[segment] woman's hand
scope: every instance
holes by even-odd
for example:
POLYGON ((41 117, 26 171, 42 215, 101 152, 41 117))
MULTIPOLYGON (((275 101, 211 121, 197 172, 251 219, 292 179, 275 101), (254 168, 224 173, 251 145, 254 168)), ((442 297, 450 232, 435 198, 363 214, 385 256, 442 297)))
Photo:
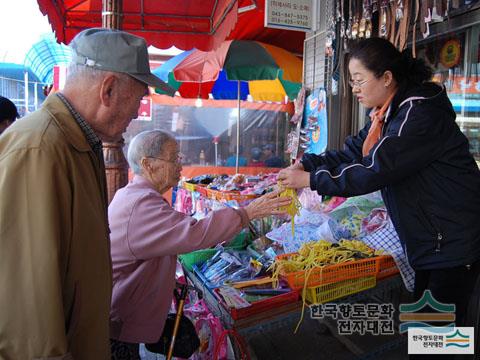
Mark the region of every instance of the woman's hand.
POLYGON ((287 212, 278 209, 287 206, 291 203, 292 199, 289 197, 279 197, 281 190, 277 190, 266 194, 254 200, 244 208, 248 216, 249 220, 260 218, 270 215, 277 215, 284 214, 287 212))
POLYGON ((292 168, 296 165, 293 165, 280 171, 277 178, 279 183, 284 187, 288 188, 292 188, 296 189, 308 187, 310 184, 310 173, 303 170, 303 164, 301 168, 292 168))
POLYGON ((299 170, 303 170, 301 171, 305 170, 302 162, 298 160, 293 164, 291 165, 286 169, 299 170))

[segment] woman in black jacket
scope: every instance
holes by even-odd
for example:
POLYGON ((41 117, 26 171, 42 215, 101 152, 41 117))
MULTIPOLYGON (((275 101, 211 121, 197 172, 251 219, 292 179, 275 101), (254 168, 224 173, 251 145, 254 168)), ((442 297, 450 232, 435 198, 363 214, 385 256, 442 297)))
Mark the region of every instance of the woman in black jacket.
POLYGON ((469 150, 468 141, 455 122, 455 113, 443 87, 429 81, 433 72, 422 61, 401 53, 388 41, 378 38, 371 38, 360 42, 351 52, 349 63, 350 83, 353 93, 364 106, 372 109, 369 113, 371 120, 357 136, 346 138, 344 151, 328 151, 320 155, 305 154, 301 161, 280 172, 278 177, 286 187, 300 188, 309 186, 320 194, 349 197, 381 190, 388 212, 397 231, 410 263, 416 273, 415 298, 419 299, 428 288, 439 302, 456 304, 456 326, 465 325, 465 315, 469 299, 480 271, 480 172, 469 150))

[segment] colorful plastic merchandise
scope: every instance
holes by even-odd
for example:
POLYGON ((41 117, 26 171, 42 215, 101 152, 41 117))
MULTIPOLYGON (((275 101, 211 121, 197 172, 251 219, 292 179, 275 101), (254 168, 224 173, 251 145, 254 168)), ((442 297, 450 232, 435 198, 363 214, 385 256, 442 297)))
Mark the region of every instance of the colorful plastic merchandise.
MULTIPOLYGON (((306 287, 308 288, 327 284, 340 282, 346 280, 375 276, 381 273, 381 267, 390 264, 385 258, 390 256, 383 255, 370 258, 359 260, 345 262, 333 265, 329 265, 322 267, 318 267, 311 270, 308 277, 306 287)), ((305 279, 309 271, 293 271, 295 272, 280 273, 281 277, 286 280, 290 287, 295 290, 303 289, 305 285, 305 279)), ((275 259, 287 259, 293 255, 297 255, 294 253, 278 255, 275 259)))
POLYGON ((189 183, 190 182, 184 182, 182 187, 186 190, 191 191, 196 191, 205 197, 215 200, 222 201, 229 201, 234 200, 239 203, 243 203, 243 202, 252 200, 260 196, 259 195, 253 194, 242 194, 238 191, 221 191, 207 188, 207 186, 205 185, 189 183))
POLYGON ((189 254, 181 255, 181 257, 188 256, 182 262, 185 268, 186 268, 190 271, 193 271, 207 289, 211 291, 217 299, 221 305, 230 315, 234 320, 243 319, 266 311, 275 307, 281 306, 297 302, 300 296, 299 292, 294 290, 287 293, 270 297, 269 298, 253 302, 249 307, 238 309, 228 307, 216 290, 208 282, 198 269, 202 264, 215 254, 217 250, 213 249, 209 249, 207 250, 200 250, 189 254))
POLYGON ((203 195, 203 196, 207 196, 207 189, 206 185, 200 184, 196 184, 187 182, 183 182, 183 187, 185 190, 192 191, 196 191, 203 195))
POLYGON ((242 195, 239 191, 222 191, 210 189, 207 189, 207 194, 209 198, 221 201, 227 201, 234 200, 240 203, 242 202, 251 200, 256 198, 260 196, 259 195, 253 194, 246 194, 242 195))
POLYGON ((372 288, 376 286, 377 277, 374 275, 366 277, 351 279, 333 283, 325 284, 315 287, 306 288, 305 293, 305 301, 312 304, 321 304, 325 303, 372 288))
POLYGON ((258 301, 252 302, 250 306, 243 308, 238 309, 234 308, 230 308, 225 302, 219 292, 218 287, 212 291, 216 298, 223 308, 228 311, 233 320, 237 320, 246 318, 269 310, 273 308, 297 302, 299 298, 299 292, 293 290, 287 293, 270 297, 266 299, 263 299, 258 301))
MULTIPOLYGON (((193 271, 196 264, 201 264, 211 258, 218 250, 216 249, 205 249, 201 250, 194 251, 186 254, 179 255, 179 259, 183 266, 189 271, 193 271)), ((245 248, 245 245, 236 245, 238 246, 225 247, 226 249, 237 250, 241 250, 245 248)))

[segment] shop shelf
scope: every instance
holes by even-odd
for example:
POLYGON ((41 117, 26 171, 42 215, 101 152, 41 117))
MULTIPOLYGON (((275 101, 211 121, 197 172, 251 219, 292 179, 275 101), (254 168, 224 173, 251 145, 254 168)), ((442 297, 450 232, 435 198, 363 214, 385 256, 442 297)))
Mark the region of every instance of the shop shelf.
POLYGON ((344 280, 339 282, 331 283, 309 288, 306 288, 305 299, 308 303, 315 304, 321 304, 335 300, 376 286, 376 275, 369 276, 360 278, 344 280))
POLYGON ((293 290, 287 293, 270 297, 269 298, 253 302, 248 307, 239 309, 234 308, 230 308, 225 302, 222 297, 219 293, 219 289, 217 287, 213 292, 215 296, 221 305, 229 312, 233 320, 243 319, 269 310, 273 308, 292 303, 295 303, 299 298, 299 293, 293 290))
MULTIPOLYGON (((345 280, 365 277, 373 275, 377 275, 380 271, 380 264, 385 261, 385 256, 379 256, 360 260, 346 262, 333 265, 329 265, 322 267, 318 267, 311 270, 308 277, 306 286, 310 287, 337 282, 345 280)), ((297 290, 301 289, 304 287, 308 271, 302 271, 288 272, 280 273, 280 276, 285 279, 291 288, 297 290)), ((295 254, 291 253, 277 256, 276 259, 287 259, 295 254)))

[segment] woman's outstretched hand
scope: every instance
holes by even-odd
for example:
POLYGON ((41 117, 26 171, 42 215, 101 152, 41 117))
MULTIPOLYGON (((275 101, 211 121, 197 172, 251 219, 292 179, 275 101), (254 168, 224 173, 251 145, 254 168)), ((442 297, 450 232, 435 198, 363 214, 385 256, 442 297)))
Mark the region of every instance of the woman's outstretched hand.
POLYGON ((254 200, 244 208, 250 220, 264 217, 270 215, 279 215, 287 213, 283 210, 278 210, 281 208, 287 206, 291 203, 292 199, 289 197, 279 197, 281 190, 277 190, 266 194, 254 200))

